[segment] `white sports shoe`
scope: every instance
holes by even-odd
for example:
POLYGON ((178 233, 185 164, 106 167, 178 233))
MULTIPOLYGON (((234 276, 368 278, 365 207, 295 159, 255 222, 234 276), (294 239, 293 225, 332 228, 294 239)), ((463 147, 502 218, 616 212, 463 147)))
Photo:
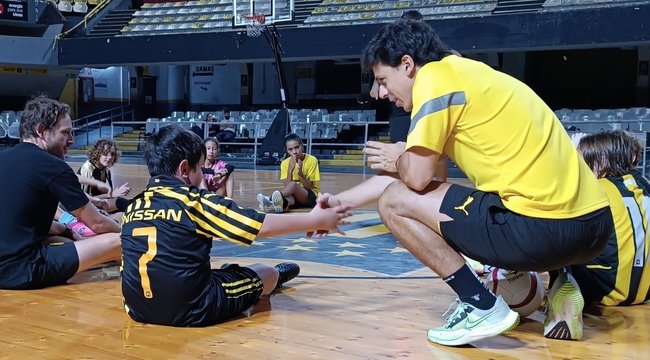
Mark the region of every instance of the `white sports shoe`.
POLYGON ((260 210, 264 212, 275 212, 275 210, 273 204, 269 198, 270 197, 268 197, 261 193, 260 193, 258 194, 257 195, 257 202, 258 200, 260 210))
POLYGON ((282 213, 284 208, 283 206, 284 204, 284 198, 281 192, 277 190, 272 193, 271 200, 276 213, 282 213))
POLYGON ((467 303, 456 300, 457 306, 455 310, 450 316, 446 318, 446 324, 442 326, 433 328, 429 330, 427 336, 430 341, 439 344, 449 346, 458 346, 463 345, 483 339, 499 335, 512 329, 518 325, 520 319, 519 314, 511 310, 500 295, 491 309, 483 310, 477 308, 467 303))

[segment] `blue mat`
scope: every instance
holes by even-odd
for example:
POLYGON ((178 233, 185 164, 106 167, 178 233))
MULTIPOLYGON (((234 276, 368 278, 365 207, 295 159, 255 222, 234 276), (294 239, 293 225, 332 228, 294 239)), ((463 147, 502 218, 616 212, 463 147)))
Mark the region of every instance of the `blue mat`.
POLYGON ((355 212, 348 220, 352 223, 344 227, 345 235, 332 234, 320 239, 307 239, 304 233, 273 238, 258 239, 248 248, 224 241, 214 241, 211 256, 216 257, 230 257, 269 258, 284 260, 294 260, 346 266, 375 272, 386 276, 399 277, 424 266, 406 250, 401 245, 382 223, 377 212, 355 212))

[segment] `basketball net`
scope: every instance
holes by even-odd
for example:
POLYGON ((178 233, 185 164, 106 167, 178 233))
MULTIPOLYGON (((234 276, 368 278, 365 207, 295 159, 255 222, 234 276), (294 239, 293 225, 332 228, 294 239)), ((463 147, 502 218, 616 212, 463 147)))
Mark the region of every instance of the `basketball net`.
POLYGON ((265 19, 265 15, 260 13, 250 13, 248 14, 242 14, 241 18, 246 25, 247 33, 247 37, 259 37, 264 27, 265 19))

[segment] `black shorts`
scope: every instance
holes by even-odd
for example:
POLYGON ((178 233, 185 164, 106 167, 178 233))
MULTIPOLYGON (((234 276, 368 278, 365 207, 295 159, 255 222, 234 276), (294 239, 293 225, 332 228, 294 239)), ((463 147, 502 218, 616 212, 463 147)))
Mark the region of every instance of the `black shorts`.
POLYGON ((574 265, 570 268, 571 273, 575 279, 579 286, 585 302, 601 302, 605 296, 609 295, 616 287, 616 275, 617 271, 615 268, 603 269, 590 269, 585 265, 574 265))
POLYGON ((306 202, 299 202, 294 196, 295 204, 289 207, 293 209, 296 208, 312 208, 316 206, 316 202, 317 198, 316 194, 311 190, 307 190, 308 194, 308 198, 306 202))
POLYGON ((247 309, 256 304, 263 291, 263 284, 258 274, 251 269, 234 264, 224 269, 212 269, 209 274, 193 274, 186 277, 180 276, 169 281, 159 278, 155 281, 151 281, 152 293, 156 294, 150 298, 145 298, 139 276, 131 271, 139 269, 132 269, 128 272, 122 272, 122 290, 125 307, 130 317, 138 322, 181 327, 203 327, 217 324, 241 315, 247 309))
POLYGON ((65 284, 70 278, 76 274, 79 268, 79 257, 75 246, 73 242, 59 242, 46 245, 40 248, 31 263, 32 279, 26 288, 42 288, 55 285, 65 284))
POLYGON ((546 271, 560 268, 574 264, 583 264, 597 256, 607 243, 613 229, 613 221, 609 207, 604 208, 579 217, 568 219, 552 219, 536 218, 518 214, 507 209, 497 194, 488 193, 458 185, 451 185, 442 202, 440 211, 454 220, 440 223, 440 230, 447 242, 458 251, 482 263, 512 270, 525 271, 546 271))
POLYGON ((216 283, 217 293, 215 306, 217 307, 215 323, 219 323, 240 315, 245 311, 257 303, 263 291, 263 284, 261 279, 257 273, 251 269, 246 267, 241 267, 236 264, 232 264, 224 269, 216 269, 212 270, 212 279, 216 283), (246 287, 241 285, 246 283, 246 287))

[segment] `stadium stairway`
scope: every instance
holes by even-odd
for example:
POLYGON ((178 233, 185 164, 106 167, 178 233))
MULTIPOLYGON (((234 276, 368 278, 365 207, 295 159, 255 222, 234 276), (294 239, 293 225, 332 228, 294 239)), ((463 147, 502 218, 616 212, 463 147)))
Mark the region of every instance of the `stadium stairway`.
POLYGON ((100 21, 91 30, 88 36, 91 37, 109 37, 121 34, 121 29, 128 25, 134 14, 137 9, 114 9, 109 11, 109 13, 102 17, 100 21))
POLYGON ((534 12, 541 11, 546 0, 498 0, 497 5, 492 12, 494 14, 510 14, 519 13, 534 12))
POLYGON ((114 140, 118 145, 120 149, 123 154, 139 153, 143 150, 142 147, 144 144, 145 135, 144 137, 144 130, 130 130, 120 134, 114 136, 114 140))
MULTIPOLYGON (((351 148, 340 150, 332 149, 334 150, 321 150, 313 155, 318 156, 320 165, 325 166, 348 166, 361 167, 366 166, 362 150, 364 145, 360 145, 356 148, 351 148)), ((378 141, 386 143, 390 143, 390 137, 386 132, 381 132, 376 136, 369 137, 369 140, 378 141)), ((357 142, 362 143, 364 139, 357 139, 357 142)))
POLYGON ((308 0, 304 1, 296 1, 294 9, 294 22, 302 24, 312 13, 316 7, 320 6, 322 2, 321 0, 308 0))
MULTIPOLYGON (((118 134, 113 137, 114 141, 118 144, 120 150, 124 156, 136 156, 138 157, 142 156, 142 147, 145 138, 144 134, 144 130, 139 130, 127 129, 124 133, 118 134)), ((89 143, 86 145, 75 146, 68 150, 68 155, 73 157, 84 156, 86 155, 89 148, 100 138, 105 138, 110 136, 110 128, 104 130, 103 134, 99 135, 97 131, 91 134, 89 143)))

